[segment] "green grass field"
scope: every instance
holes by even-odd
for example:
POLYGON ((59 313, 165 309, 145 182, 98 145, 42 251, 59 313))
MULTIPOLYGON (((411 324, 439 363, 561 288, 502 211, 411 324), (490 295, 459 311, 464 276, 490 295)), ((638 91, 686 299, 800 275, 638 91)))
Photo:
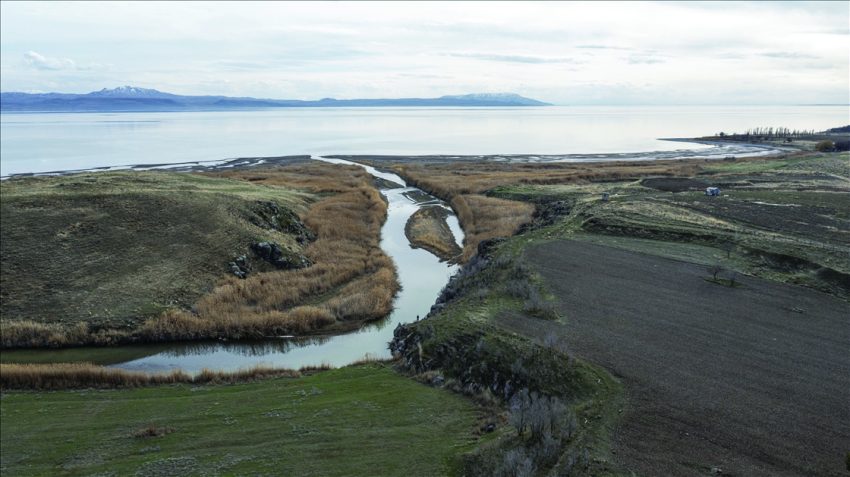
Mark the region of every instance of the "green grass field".
POLYGON ((105 391, 84 390, 43 393, 5 392, 0 403, 2 456, 0 471, 4 475, 340 475, 446 475, 459 465, 459 455, 472 449, 478 441, 474 433, 480 411, 469 400, 447 391, 431 388, 402 376, 381 364, 367 364, 322 372, 302 378, 276 378, 246 384, 197 386, 181 385, 105 391), (134 435, 151 426, 163 436, 138 437, 134 435))

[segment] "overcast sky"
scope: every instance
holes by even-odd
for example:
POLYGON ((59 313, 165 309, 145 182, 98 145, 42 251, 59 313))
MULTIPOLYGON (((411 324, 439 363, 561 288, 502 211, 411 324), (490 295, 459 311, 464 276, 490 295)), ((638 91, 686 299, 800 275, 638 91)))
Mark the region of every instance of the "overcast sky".
POLYGON ((295 99, 405 97, 425 97, 476 92, 512 92, 559 104, 759 104, 850 103, 850 2, 711 3, 298 3, 112 3, 0 2, 0 91, 83 92, 130 84, 180 94, 213 94, 295 99))

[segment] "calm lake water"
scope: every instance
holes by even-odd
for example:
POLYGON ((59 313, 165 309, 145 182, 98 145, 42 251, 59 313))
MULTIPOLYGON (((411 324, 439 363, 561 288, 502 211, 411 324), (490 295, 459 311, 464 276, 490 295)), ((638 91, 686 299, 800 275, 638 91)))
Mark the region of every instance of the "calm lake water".
POLYGON ((657 138, 704 136, 721 131, 739 131, 758 126, 779 126, 820 130, 849 123, 847 106, 719 107, 632 107, 453 108, 321 108, 223 112, 113 113, 0 113, 0 175, 124 165, 219 160, 227 158, 308 154, 316 156, 334 154, 389 154, 412 155, 435 154, 588 154, 621 153, 707 148, 701 145, 663 141, 657 138))

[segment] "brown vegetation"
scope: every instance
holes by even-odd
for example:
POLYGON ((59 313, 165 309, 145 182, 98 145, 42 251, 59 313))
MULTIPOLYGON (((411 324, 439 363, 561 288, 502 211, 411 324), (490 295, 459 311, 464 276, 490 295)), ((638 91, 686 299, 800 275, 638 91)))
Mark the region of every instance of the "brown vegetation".
POLYGON ((252 274, 244 279, 226 276, 208 293, 200 298, 191 309, 170 309, 134 328, 120 330, 102 327, 96 330, 81 322, 71 325, 47 324, 30 321, 2 321, 2 347, 36 347, 90 344, 106 345, 129 341, 158 341, 220 338, 257 338, 271 335, 300 334, 353 328, 358 321, 378 319, 389 314, 398 286, 394 264, 380 249, 380 229, 386 217, 386 204, 371 183, 371 177, 362 168, 316 163, 309 163, 248 170, 234 170, 210 175, 312 192, 320 197, 302 216, 304 223, 315 233, 316 239, 305 246, 302 252, 314 265, 298 270, 276 270, 252 274))
POLYGON ((5 390, 15 389, 46 390, 85 388, 115 388, 184 383, 190 384, 225 383, 244 382, 262 378, 283 376, 290 377, 300 377, 301 371, 265 368, 259 367, 229 373, 217 371, 204 370, 194 377, 181 371, 175 371, 165 374, 152 374, 128 371, 85 363, 56 363, 54 364, 0 364, 0 389, 5 390))
POLYGON ((485 240, 498 237, 507 237, 513 235, 520 226, 531 221, 534 208, 532 204, 471 194, 455 195, 451 203, 465 232, 464 248, 462 258, 464 262, 470 259, 477 251, 478 244, 485 240))
POLYGON ((138 438, 145 438, 160 437, 174 432, 173 428, 166 426, 158 426, 154 424, 150 424, 133 432, 131 436, 138 438))
POLYGON ((455 260, 462 253, 453 234, 446 221, 450 211, 441 206, 423 207, 411 215, 405 226, 405 234, 412 246, 422 248, 434 254, 442 260, 455 260))
POLYGON ((587 182, 594 181, 620 181, 649 176, 691 176, 699 169, 696 161, 653 161, 574 163, 506 163, 486 161, 458 162, 428 164, 400 162, 392 164, 391 169, 403 177, 410 183, 445 200, 461 194, 480 194, 499 186, 518 184, 534 184, 538 185, 587 182))
POLYGON ((138 333, 146 340, 195 339, 223 336, 241 338, 288 334, 305 334, 345 321, 378 319, 391 312, 393 298, 398 288, 394 263, 380 250, 380 228, 386 217, 386 206, 377 190, 371 186, 371 178, 362 168, 314 163, 257 170, 229 171, 218 175, 269 185, 305 189, 318 194, 332 194, 313 204, 304 217, 305 223, 318 237, 304 249, 304 253, 315 265, 304 269, 267 272, 253 275, 245 279, 227 277, 211 292, 200 299, 192 311, 172 311, 145 323, 138 333), (332 296, 311 305, 303 304, 331 292, 332 296))
POLYGON ((511 236, 520 226, 531 221, 534 206, 527 203, 493 198, 481 194, 500 186, 522 184, 547 184, 580 183, 594 181, 620 181, 649 176, 693 175, 698 169, 698 165, 692 161, 603 162, 590 164, 560 163, 533 164, 525 163, 506 163, 487 161, 450 162, 425 164, 413 162, 393 162, 389 167, 404 178, 409 183, 450 202, 457 215, 466 235, 462 260, 467 261, 474 255, 480 242, 491 238, 511 236))

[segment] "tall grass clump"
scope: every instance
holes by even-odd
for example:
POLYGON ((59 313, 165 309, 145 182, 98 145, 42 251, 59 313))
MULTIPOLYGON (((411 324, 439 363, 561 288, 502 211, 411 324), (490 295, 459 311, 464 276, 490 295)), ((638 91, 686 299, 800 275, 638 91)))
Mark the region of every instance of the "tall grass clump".
POLYGON ((178 370, 162 374, 149 374, 141 372, 135 372, 95 365, 88 363, 56 363, 52 364, 0 364, 0 390, 51 390, 89 388, 120 388, 182 383, 191 384, 204 384, 213 383, 218 384, 242 382, 271 377, 300 377, 300 371, 259 367, 230 372, 204 370, 195 377, 178 370))
POLYGON ((478 244, 485 240, 498 237, 508 237, 514 234, 522 225, 531 222, 535 206, 527 203, 489 197, 481 195, 458 195, 452 199, 451 204, 464 228, 465 236, 462 261, 466 262, 477 252, 478 244))
POLYGON ((67 325, 56 323, 42 323, 29 320, 0 320, 0 345, 4 348, 27 347, 42 347, 55 348, 67 346, 88 344, 105 345, 117 344, 128 339, 129 333, 125 331, 104 329, 98 330, 92 330, 86 322, 79 322, 67 325))

